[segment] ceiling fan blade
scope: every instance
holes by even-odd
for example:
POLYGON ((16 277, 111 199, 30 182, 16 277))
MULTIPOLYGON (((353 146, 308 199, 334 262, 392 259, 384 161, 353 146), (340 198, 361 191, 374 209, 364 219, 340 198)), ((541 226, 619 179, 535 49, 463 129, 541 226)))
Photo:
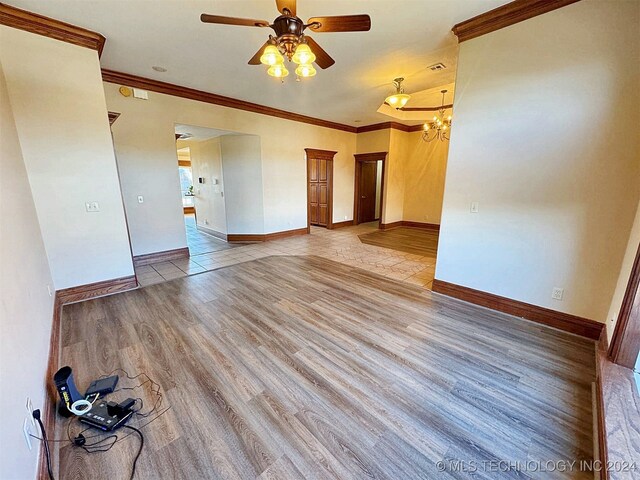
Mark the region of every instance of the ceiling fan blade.
POLYGON ((270 25, 268 21, 263 20, 249 19, 221 16, 216 15, 202 14, 200 18, 203 23, 208 23, 243 26, 260 27, 267 27, 270 25))
POLYGON ((305 38, 308 44, 312 51, 316 56, 315 62, 320 68, 324 69, 328 68, 334 64, 335 60, 325 51, 310 37, 305 35, 305 38))
POLYGON ((308 20, 307 24, 309 28, 316 32, 338 32, 361 31, 369 31, 371 27, 371 21, 369 15, 364 14, 362 15, 331 16, 325 17, 313 17, 308 20))
POLYGON ((267 45, 268 45, 272 42, 268 41, 264 43, 264 44, 249 61, 248 64, 251 65, 259 65, 261 64, 260 59, 267 45))
POLYGON ((296 16, 296 0, 276 0, 277 8, 280 12, 284 14, 284 10, 286 9, 290 12, 292 16, 296 16))

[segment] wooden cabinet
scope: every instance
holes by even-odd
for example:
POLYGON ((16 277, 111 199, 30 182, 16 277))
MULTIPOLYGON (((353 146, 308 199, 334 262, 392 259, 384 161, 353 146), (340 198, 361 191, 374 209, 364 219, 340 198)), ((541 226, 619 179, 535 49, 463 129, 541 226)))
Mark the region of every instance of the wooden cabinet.
POLYGON ((333 158, 336 152, 312 149, 305 149, 307 160, 308 198, 308 224, 330 228, 332 227, 332 188, 333 158))

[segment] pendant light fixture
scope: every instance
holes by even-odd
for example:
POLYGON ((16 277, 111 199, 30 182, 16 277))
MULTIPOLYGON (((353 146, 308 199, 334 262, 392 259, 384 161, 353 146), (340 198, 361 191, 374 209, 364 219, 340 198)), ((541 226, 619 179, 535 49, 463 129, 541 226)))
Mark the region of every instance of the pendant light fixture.
POLYGON ((449 140, 448 132, 452 124, 452 117, 450 114, 446 119, 445 116, 444 97, 448 90, 441 90, 442 100, 441 106, 438 111, 438 115, 434 116, 432 122, 426 122, 423 127, 422 139, 426 142, 430 142, 436 139, 442 141, 449 140))
POLYGON ((404 93, 404 88, 402 87, 403 77, 399 77, 394 79, 393 84, 396 89, 396 93, 389 96, 385 99, 385 103, 392 107, 396 109, 400 109, 404 107, 410 98, 410 95, 404 93))

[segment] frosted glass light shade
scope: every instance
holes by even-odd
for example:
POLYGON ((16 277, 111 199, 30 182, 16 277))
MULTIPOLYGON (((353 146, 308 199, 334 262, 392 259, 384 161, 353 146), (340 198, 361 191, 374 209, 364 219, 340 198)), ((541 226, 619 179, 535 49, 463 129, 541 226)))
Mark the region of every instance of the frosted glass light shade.
POLYGON ((300 77, 311 77, 316 75, 316 69, 310 64, 302 64, 296 68, 295 73, 300 77))
POLYGON ((267 65, 272 65, 281 64, 284 62, 284 58, 276 46, 272 45, 268 45, 265 49, 260 59, 260 63, 267 65))
POLYGON ((289 75, 289 73, 285 66, 282 64, 275 64, 277 65, 272 65, 267 71, 268 75, 278 78, 283 78, 289 75))
POLYGON ((385 98, 385 102, 395 109, 399 109, 404 107, 410 98, 410 95, 402 93, 397 93, 385 98))
POLYGON ((316 59, 316 57, 313 53, 308 45, 303 43, 298 45, 296 49, 292 58, 292 61, 296 63, 296 64, 305 65, 313 63, 316 59))

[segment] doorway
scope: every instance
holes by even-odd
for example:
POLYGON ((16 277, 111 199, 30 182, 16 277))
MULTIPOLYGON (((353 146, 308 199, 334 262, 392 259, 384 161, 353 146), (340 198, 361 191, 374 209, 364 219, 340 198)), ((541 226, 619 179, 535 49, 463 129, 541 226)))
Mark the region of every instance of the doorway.
POLYGON ((192 165, 190 151, 190 147, 177 148, 178 160, 178 166, 180 182, 183 211, 185 215, 193 214, 195 217, 195 206, 193 188, 193 180, 192 165))
POLYGON ((333 229, 333 158, 337 152, 331 151, 312 149, 305 149, 307 165, 307 180, 308 222, 307 231, 310 232, 310 225, 324 227, 328 229, 333 229))
POLYGON ((377 221, 381 222, 383 202, 384 176, 386 152, 374 152, 376 153, 358 154, 355 155, 355 172, 354 223, 357 224, 377 221))
POLYGON ((230 248, 226 241, 226 213, 223 189, 222 161, 220 151, 220 142, 229 132, 195 126, 175 124, 175 133, 181 198, 187 243, 192 260, 202 255, 230 248))

